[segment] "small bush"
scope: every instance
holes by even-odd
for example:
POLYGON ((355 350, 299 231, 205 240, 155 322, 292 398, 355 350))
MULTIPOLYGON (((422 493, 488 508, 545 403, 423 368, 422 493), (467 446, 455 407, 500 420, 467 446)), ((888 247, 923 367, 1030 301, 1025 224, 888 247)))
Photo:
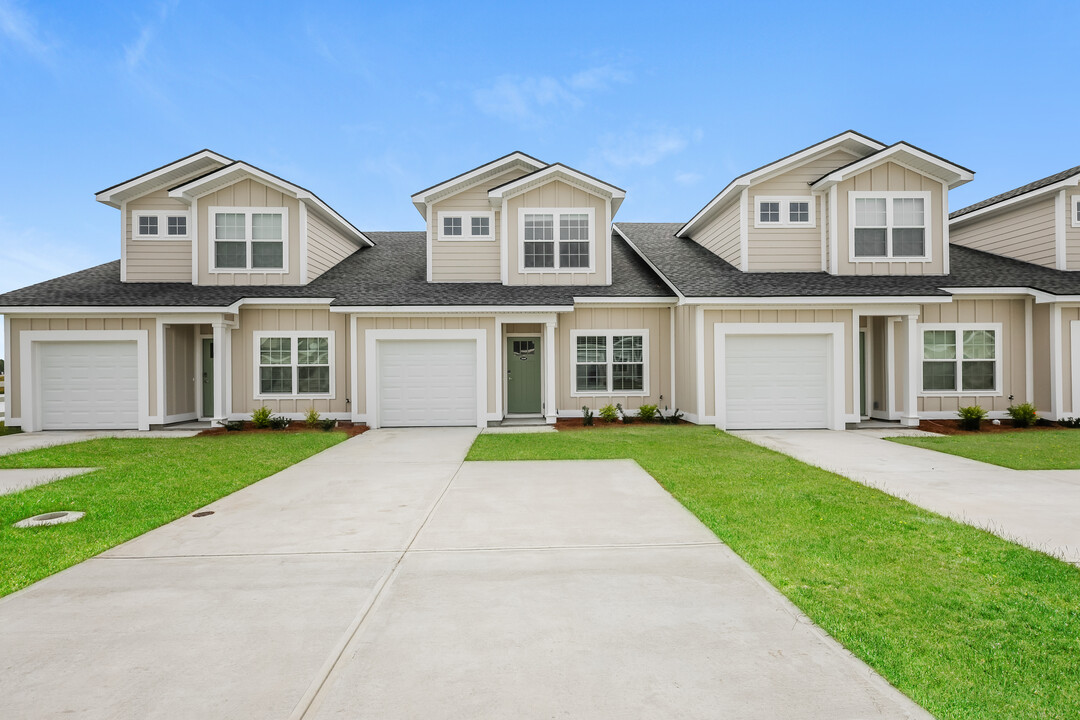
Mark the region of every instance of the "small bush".
POLYGON ((270 426, 270 420, 272 412, 269 408, 264 405, 252 413, 252 422, 254 427, 260 429, 264 429, 270 426))
POLYGON ((319 427, 321 422, 320 414, 314 407, 307 409, 305 416, 305 423, 308 428, 312 428, 319 427))
POLYGON ((616 409, 619 416, 624 424, 628 424, 632 423, 633 419, 630 415, 625 412, 620 403, 616 403, 616 409))
POLYGON ((1065 427, 1072 428, 1080 428, 1080 417, 1072 417, 1068 418, 1065 418, 1060 421, 1060 424, 1065 427))
POLYGON ((658 417, 660 422, 668 424, 677 424, 683 415, 677 407, 671 414, 666 416, 661 412, 658 417))
POLYGON ((227 431, 234 432, 243 430, 244 425, 244 421, 227 421, 223 423, 223 425, 227 431))
POLYGON ((1038 419, 1038 415, 1035 406, 1029 402, 1017 405, 1009 406, 1006 413, 1012 418, 1014 426, 1023 428, 1028 427, 1036 423, 1038 419))
POLYGON ((987 411, 977 405, 959 408, 958 415, 961 421, 961 427, 966 430, 979 431, 981 426, 981 422, 987 417, 987 411))
POLYGON ((588 406, 583 406, 582 409, 583 425, 588 426, 594 426, 594 415, 588 406))
POLYGON ((336 425, 336 420, 332 418, 324 418, 318 421, 318 426, 324 431, 330 431, 334 429, 336 425))
POLYGON ((658 412, 658 406, 656 405, 645 404, 640 406, 638 410, 638 417, 644 422, 651 422, 656 419, 658 412))
POLYGON ((613 423, 619 419, 619 412, 614 405, 609 404, 599 409, 599 415, 604 422, 609 423, 613 423))
POLYGON ((273 416, 268 419, 268 424, 271 429, 278 430, 282 430, 288 427, 290 423, 289 419, 283 416, 273 416))

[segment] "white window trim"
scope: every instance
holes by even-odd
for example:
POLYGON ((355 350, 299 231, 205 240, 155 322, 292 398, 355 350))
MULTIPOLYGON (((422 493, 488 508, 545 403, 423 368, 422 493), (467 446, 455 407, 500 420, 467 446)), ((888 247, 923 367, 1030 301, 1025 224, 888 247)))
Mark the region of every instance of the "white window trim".
POLYGON ((495 242, 495 211, 479 212, 438 211, 437 216, 437 239, 446 242, 460 242, 464 241, 485 242, 495 242), (460 217, 462 221, 462 235, 458 236, 443 235, 443 220, 447 217, 460 217), (488 235, 472 235, 472 218, 487 218, 489 230, 488 235))
MULTIPOLYGON (((240 273, 252 273, 277 275, 289 273, 290 246, 289 239, 289 219, 287 207, 256 207, 250 206, 236 207, 212 206, 207 208, 208 263, 208 272, 216 274, 221 273, 235 274, 240 273), (282 217, 283 268, 251 268, 252 252, 252 231, 251 214, 280 213, 282 217), (247 267, 241 268, 215 268, 216 257, 215 246, 216 240, 216 213, 236 213, 245 215, 245 235, 247 267)), ((223 240, 223 242, 240 242, 240 240, 223 240)), ((275 241, 258 241, 262 242, 277 242, 275 241)))
POLYGON ((932 193, 928 191, 848 191, 849 262, 854 263, 896 262, 932 263, 933 232, 932 227, 932 193), (892 201, 897 198, 921 198, 924 202, 924 256, 894 257, 892 253, 892 238, 894 205, 892 201), (880 198, 886 200, 886 227, 887 255, 871 257, 855 256, 855 231, 856 227, 855 200, 864 198, 880 198))
POLYGON ((1071 212, 1071 227, 1080 227, 1080 219, 1078 219, 1078 212, 1080 212, 1080 195, 1073 195, 1070 202, 1071 212))
POLYGON ((649 348, 649 331, 645 329, 581 330, 570 331, 570 372, 569 377, 571 397, 647 397, 649 393, 650 359, 649 348), (578 391, 576 387, 577 349, 577 337, 582 336, 603 336, 607 338, 606 352, 607 376, 609 389, 613 381, 612 367, 613 362, 613 336, 633 336, 639 334, 642 338, 643 368, 643 389, 636 391, 619 390, 597 391, 578 391))
POLYGON ((997 397, 1003 395, 1003 354, 1002 323, 927 323, 918 325, 919 392, 919 396, 932 397, 997 397), (956 332, 956 357, 953 361, 957 366, 956 386, 962 388, 963 339, 962 335, 964 330, 987 330, 994 331, 995 343, 995 356, 993 360, 995 364, 995 386, 993 390, 924 390, 923 385, 923 364, 926 360, 925 355, 925 331, 947 330, 956 332))
POLYGON ((595 208, 520 208, 518 212, 518 239, 517 243, 519 272, 523 274, 530 273, 580 273, 595 272, 595 265, 596 247, 599 240, 596 229, 595 214, 595 208), (547 268, 526 267, 524 263, 525 227, 525 216, 533 214, 549 214, 553 216, 554 231, 553 238, 555 245, 555 267, 547 268), (559 248, 560 216, 583 214, 588 215, 589 239, 589 263, 587 267, 574 267, 562 268, 558 266, 559 258, 559 248))
POLYGON ((191 236, 191 219, 189 211, 185 210, 173 211, 155 211, 133 210, 131 220, 131 234, 132 240, 188 240, 191 236), (156 217, 158 221, 158 233, 152 235, 139 233, 139 222, 141 217, 156 217), (186 232, 181 235, 168 235, 168 217, 185 217, 186 232))
POLYGON ((754 201, 754 227, 766 229, 771 228, 816 228, 816 197, 811 195, 805 196, 755 196, 754 201), (766 222, 760 220, 760 205, 765 202, 777 202, 780 206, 780 220, 776 222, 766 222), (790 206, 791 202, 807 202, 809 207, 809 220, 805 222, 790 222, 790 206))
POLYGON ((257 400, 290 399, 336 399, 335 331, 312 331, 261 331, 253 332, 253 397, 257 400), (289 338, 290 342, 293 393, 262 393, 260 385, 260 345, 263 338, 289 338), (328 393, 297 393, 298 383, 298 338, 326 338, 328 342, 328 351, 330 384, 328 393))

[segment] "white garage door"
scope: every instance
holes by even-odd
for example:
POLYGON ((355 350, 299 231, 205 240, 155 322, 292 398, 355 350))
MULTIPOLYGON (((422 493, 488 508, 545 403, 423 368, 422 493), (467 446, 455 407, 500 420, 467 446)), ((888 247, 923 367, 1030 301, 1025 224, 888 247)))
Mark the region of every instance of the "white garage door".
POLYGON ((829 427, 830 400, 829 395, 829 337, 824 335, 729 335, 726 339, 726 428, 731 429, 823 428, 829 427))
POLYGON ((35 344, 33 351, 37 363, 34 384, 43 429, 139 429, 139 404, 137 346, 135 342, 81 342, 44 342, 35 344))
POLYGON ((378 342, 378 382, 379 424, 384 427, 425 426, 477 426, 476 342, 468 340, 384 340, 378 342))

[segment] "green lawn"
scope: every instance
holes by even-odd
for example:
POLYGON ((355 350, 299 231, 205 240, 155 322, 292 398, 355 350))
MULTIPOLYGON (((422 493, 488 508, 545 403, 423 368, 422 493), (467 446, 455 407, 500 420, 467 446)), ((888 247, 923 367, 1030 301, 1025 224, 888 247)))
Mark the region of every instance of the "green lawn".
POLYGON ((1080 569, 924 510, 896 498, 707 427, 632 426, 625 428, 545 434, 480 435, 468 456, 470 460, 596 459, 633 458, 665 488, 825 630, 917 702, 940 718, 1080 718, 1080 569))
POLYGON ((0 468, 67 467, 98 467, 98 471, 61 480, 0 497, 0 597, 14 591, 188 513, 346 439, 344 432, 267 434, 235 433, 210 437, 178 438, 107 438, 0 457, 0 468), (82 510, 87 516, 73 524, 27 529, 12 528, 14 522, 33 515, 56 510, 82 510))
POLYGON ((1080 469, 1080 432, 1072 429, 1058 430, 1034 430, 1011 432, 988 433, 984 435, 960 435, 937 437, 914 437, 888 438, 895 442, 957 455, 983 462, 1019 470, 1080 469))

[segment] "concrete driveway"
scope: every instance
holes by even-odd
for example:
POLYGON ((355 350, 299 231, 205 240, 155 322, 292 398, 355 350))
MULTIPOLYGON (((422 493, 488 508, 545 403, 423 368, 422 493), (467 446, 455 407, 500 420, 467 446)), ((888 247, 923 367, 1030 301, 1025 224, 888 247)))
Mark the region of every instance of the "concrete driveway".
POLYGON ((1056 556, 1072 563, 1080 563, 1080 470, 1018 471, 943 453, 884 440, 874 434, 860 431, 785 430, 781 431, 741 431, 734 433, 743 438, 889 493, 932 511, 987 530, 1004 538, 1056 556))
POLYGON ((178 520, 0 601, 0 693, 5 717, 148 718, 524 718, 577 717, 900 718, 929 716, 811 624, 632 461, 463 463, 474 429, 371 431, 208 506, 215 515, 178 520))

